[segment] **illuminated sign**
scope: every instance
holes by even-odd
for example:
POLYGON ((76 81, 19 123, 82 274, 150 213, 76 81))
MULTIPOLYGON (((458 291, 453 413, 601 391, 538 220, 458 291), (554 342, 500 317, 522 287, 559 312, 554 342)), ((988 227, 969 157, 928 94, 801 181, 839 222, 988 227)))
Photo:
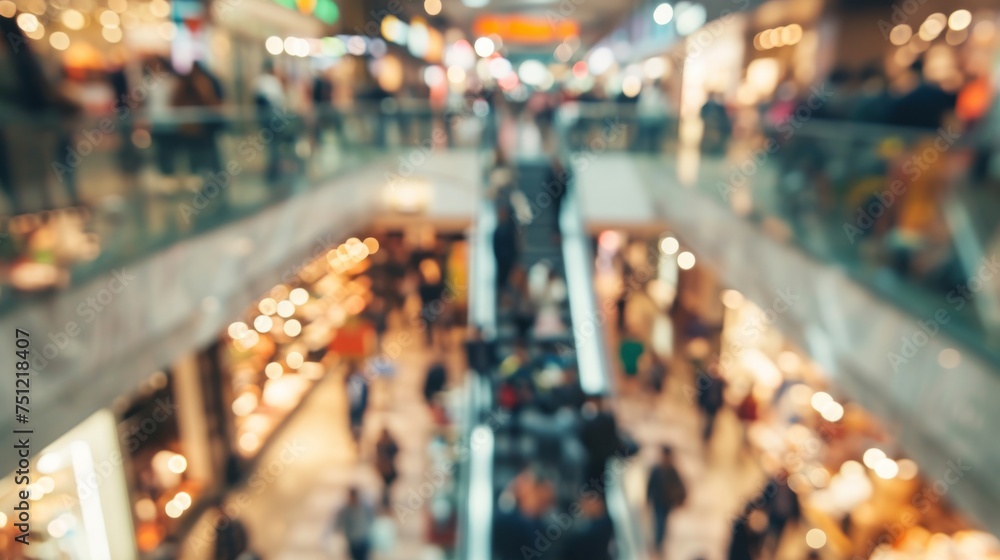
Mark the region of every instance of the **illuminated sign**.
POLYGON ((332 25, 338 21, 339 17, 339 9, 333 0, 274 0, 280 5, 307 15, 313 15, 324 23, 332 25))
POLYGON ((536 17, 521 15, 502 16, 494 15, 485 15, 477 18, 473 25, 474 33, 478 36, 499 35, 505 42, 541 44, 546 43, 560 42, 572 37, 579 35, 579 26, 577 22, 567 19, 554 23, 544 17, 536 17))

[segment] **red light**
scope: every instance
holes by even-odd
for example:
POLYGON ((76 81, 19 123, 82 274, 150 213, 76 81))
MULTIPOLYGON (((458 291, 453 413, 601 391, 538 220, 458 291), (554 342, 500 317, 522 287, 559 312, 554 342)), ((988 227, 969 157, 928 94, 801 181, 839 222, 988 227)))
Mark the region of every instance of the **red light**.
POLYGON ((573 75, 577 78, 582 79, 588 76, 589 69, 587 63, 584 61, 578 61, 573 65, 572 70, 573 75))

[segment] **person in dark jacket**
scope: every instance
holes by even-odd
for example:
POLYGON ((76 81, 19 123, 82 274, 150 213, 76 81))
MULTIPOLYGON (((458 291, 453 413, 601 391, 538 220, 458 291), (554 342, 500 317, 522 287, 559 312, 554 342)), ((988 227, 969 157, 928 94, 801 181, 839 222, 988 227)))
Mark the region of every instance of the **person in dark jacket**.
POLYGON ((782 537, 789 522, 798 522, 801 517, 801 509, 797 494, 787 484, 788 472, 783 470, 768 482, 765 488, 765 497, 770 494, 770 498, 765 501, 768 519, 767 540, 767 546, 773 554, 777 552, 782 537))
POLYGON ((396 465, 396 458, 399 452, 398 445, 387 428, 383 431, 376 445, 375 454, 375 466, 384 483, 382 496, 383 498, 382 503, 384 508, 388 509, 391 501, 391 488, 398 475, 398 471, 396 465))
POLYGON ((585 493, 579 501, 580 517, 576 520, 568 537, 568 541, 562 557, 575 560, 611 560, 614 534, 614 528, 611 520, 607 513, 604 501, 595 493, 585 493))
POLYGON ((519 256, 519 245, 517 227, 509 207, 504 204, 500 204, 498 210, 498 219, 496 228, 493 233, 492 245, 496 262, 496 285, 498 296, 506 289, 511 272, 519 256))
POLYGON ((439 362, 433 364, 429 369, 426 375, 424 386, 424 394, 425 400, 430 407, 436 395, 442 391, 445 387, 447 382, 447 372, 443 364, 439 362))
POLYGON ((654 522, 654 541, 657 552, 661 551, 666 537, 668 520, 670 512, 683 504, 686 499, 686 489, 682 479, 674 463, 672 449, 666 446, 662 448, 660 463, 653 467, 650 473, 647 486, 647 502, 652 506, 654 522))
POLYGON ((247 551, 249 542, 247 532, 242 522, 237 519, 231 518, 220 511, 215 527, 216 534, 215 553, 214 558, 218 560, 235 560, 242 554, 247 551))
POLYGON ((588 454, 585 481, 593 485, 603 485, 603 479, 608 462, 622 446, 615 417, 610 411, 606 410, 603 401, 600 397, 595 397, 588 400, 582 409, 583 421, 581 429, 581 441, 588 454))
POLYGON ((427 347, 434 344, 434 332, 442 320, 444 304, 444 291, 445 287, 442 280, 440 265, 434 259, 428 258, 420 262, 420 279, 418 290, 422 305, 421 316, 424 322, 427 347))
POLYGON ((697 384, 698 394, 698 404, 705 416, 703 435, 703 441, 707 442, 711 439, 717 414, 724 404, 724 379, 702 368, 698 368, 697 384))

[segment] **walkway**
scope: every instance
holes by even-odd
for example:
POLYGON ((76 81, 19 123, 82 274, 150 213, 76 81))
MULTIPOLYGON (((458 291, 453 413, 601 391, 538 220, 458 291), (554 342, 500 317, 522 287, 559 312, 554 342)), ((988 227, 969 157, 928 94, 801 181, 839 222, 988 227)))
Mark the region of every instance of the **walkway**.
MULTIPOLYGON (((767 480, 755 461, 742 452, 742 428, 734 413, 727 408, 719 412, 713 439, 707 449, 701 440, 702 418, 696 404, 690 396, 694 386, 694 371, 676 358, 672 363, 665 389, 662 394, 654 396, 642 389, 619 383, 619 397, 616 403, 616 413, 620 426, 636 440, 641 449, 637 460, 624 476, 625 491, 633 510, 642 512, 643 535, 652 550, 652 519, 644 503, 649 470, 659 458, 661 446, 668 445, 674 450, 675 461, 687 486, 687 502, 669 518, 665 557, 670 560, 725 560, 728 556, 732 521, 747 501, 757 495, 767 480)), ((599 275, 595 287, 604 305, 612 306, 620 280, 599 275)), ((649 300, 642 297, 632 297, 628 303, 628 315, 656 312, 644 308, 649 300)), ((777 560, 801 560, 803 555, 800 546, 783 547, 777 560)), ((617 333, 608 328, 609 357, 617 355, 617 333)), ((800 530, 790 526, 786 533, 785 544, 802 543, 803 539, 787 538, 800 530)))
MULTIPOLYGON (((342 378, 338 375, 328 377, 319 384, 261 462, 256 485, 252 474, 247 488, 229 497, 229 503, 238 507, 244 504, 240 517, 247 527, 253 550, 268 560, 315 560, 347 557, 344 540, 333 531, 333 523, 351 485, 361 487, 363 496, 375 504, 380 503, 382 483, 372 465, 374 441, 387 423, 400 448, 397 464, 400 474, 394 489, 394 504, 405 504, 410 492, 426 480, 428 446, 433 422, 422 395, 425 372, 433 357, 431 352, 423 346, 421 333, 414 331, 396 362, 396 378, 390 382, 377 380, 373 385, 361 445, 361 461, 350 435, 347 419, 347 399, 342 378)), ((395 534, 392 549, 374 551, 373 560, 427 560, 444 558, 439 548, 425 543, 427 509, 420 507, 413 516, 388 514, 395 534)), ((445 357, 450 373, 461 371, 465 358, 453 351, 445 357)), ((204 554, 183 556, 184 560, 206 558, 211 555, 211 547, 205 547, 204 554)), ((403 331, 394 328, 386 337, 386 344, 398 339, 403 331)))

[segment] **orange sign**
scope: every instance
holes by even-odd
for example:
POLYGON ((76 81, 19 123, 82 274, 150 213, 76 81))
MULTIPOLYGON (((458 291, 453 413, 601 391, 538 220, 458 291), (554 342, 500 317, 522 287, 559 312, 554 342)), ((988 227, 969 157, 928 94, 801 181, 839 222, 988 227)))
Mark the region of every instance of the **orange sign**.
POLYGON ((536 17, 520 15, 501 16, 495 15, 477 17, 473 25, 474 33, 478 36, 498 35, 504 42, 523 43, 551 43, 563 41, 571 37, 579 35, 579 25, 575 20, 565 19, 556 21, 545 17, 536 17))

